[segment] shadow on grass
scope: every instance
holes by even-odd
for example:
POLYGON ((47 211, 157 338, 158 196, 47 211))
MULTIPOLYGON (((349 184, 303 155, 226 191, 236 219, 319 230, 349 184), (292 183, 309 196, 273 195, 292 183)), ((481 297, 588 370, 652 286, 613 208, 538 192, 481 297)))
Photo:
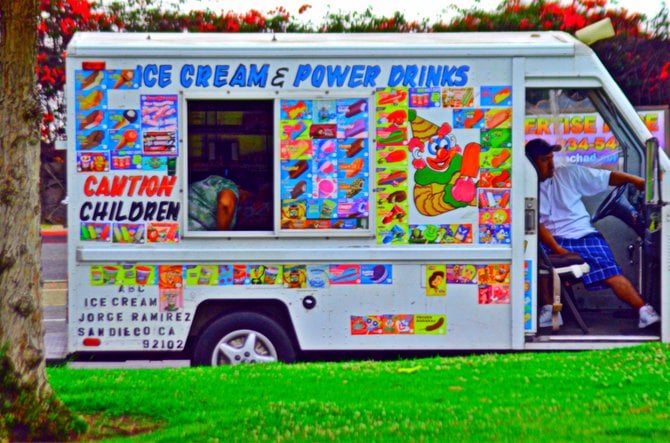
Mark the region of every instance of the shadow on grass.
POLYGON ((81 435, 78 441, 96 441, 105 439, 129 437, 151 432, 162 428, 165 424, 161 422, 156 422, 143 417, 131 416, 123 416, 113 417, 103 414, 97 414, 93 415, 84 415, 82 416, 89 426, 87 432, 81 435))

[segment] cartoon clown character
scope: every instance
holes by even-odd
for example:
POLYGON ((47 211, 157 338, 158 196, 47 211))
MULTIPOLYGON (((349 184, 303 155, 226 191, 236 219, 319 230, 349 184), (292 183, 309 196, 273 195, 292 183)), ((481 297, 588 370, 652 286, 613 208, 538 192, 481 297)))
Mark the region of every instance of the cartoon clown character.
POLYGON ((480 145, 476 143, 468 143, 463 149, 459 146, 451 127, 448 123, 444 123, 440 126, 428 121, 417 115, 414 110, 410 110, 409 118, 412 130, 412 137, 409 141, 408 147, 412 157, 412 164, 416 171, 414 177, 415 184, 414 191, 414 203, 419 213, 428 216, 436 216, 458 208, 476 205, 477 178, 479 173, 479 163, 480 145))

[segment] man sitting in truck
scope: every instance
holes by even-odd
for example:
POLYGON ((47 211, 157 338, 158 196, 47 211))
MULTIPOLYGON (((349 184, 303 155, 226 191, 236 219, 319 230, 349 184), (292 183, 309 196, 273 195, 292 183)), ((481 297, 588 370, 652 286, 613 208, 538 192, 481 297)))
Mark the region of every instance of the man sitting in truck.
MULTIPOLYGON (((619 186, 629 183, 642 191, 645 182, 642 178, 622 172, 591 168, 576 165, 554 168, 553 153, 561 150, 561 145, 551 145, 543 139, 538 138, 529 141, 525 146, 526 155, 535 164, 540 182, 540 209, 539 238, 543 248, 549 253, 562 254, 573 252, 581 255, 589 265, 591 270, 582 279, 586 289, 593 290, 609 287, 618 298, 638 311, 639 315, 639 328, 645 328, 660 321, 660 317, 651 305, 646 304, 630 280, 623 275, 606 240, 591 224, 589 214, 582 200, 583 196, 592 196, 607 190, 609 186, 619 186)), ((539 318, 539 327, 551 326, 552 307, 550 294, 546 291, 540 291, 541 308, 539 318)))
POLYGON ((192 183, 189 187, 188 221, 190 230, 229 230, 234 228, 237 216, 237 204, 239 200, 239 190, 235 183, 228 179, 215 175, 211 175, 202 180, 192 183))

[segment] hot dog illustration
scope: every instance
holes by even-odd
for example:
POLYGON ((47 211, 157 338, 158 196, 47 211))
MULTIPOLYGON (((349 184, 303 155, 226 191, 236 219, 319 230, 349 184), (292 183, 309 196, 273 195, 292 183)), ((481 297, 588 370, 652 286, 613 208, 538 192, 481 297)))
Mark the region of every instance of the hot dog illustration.
POLYGON ((425 329, 426 331, 430 332, 438 330, 443 326, 445 322, 445 318, 444 317, 440 317, 437 321, 433 323, 426 326, 425 329))

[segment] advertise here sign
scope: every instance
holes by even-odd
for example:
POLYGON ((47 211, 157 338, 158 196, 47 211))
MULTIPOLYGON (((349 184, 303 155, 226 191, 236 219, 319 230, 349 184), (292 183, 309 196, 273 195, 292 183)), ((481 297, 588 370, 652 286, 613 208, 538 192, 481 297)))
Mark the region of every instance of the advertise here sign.
MULTIPOLYGON (((598 113, 571 113, 560 115, 557 123, 552 115, 537 115, 527 116, 525 120, 525 127, 526 141, 536 138, 542 138, 551 144, 559 143, 565 148, 560 153, 566 162, 572 164, 601 165, 614 164, 618 162, 621 150, 618 142, 608 126, 598 113), (557 124, 562 136, 560 140, 556 131, 557 124)), ((654 137, 658 138, 660 146, 665 148, 667 132, 667 108, 637 110, 640 117, 654 137)))

